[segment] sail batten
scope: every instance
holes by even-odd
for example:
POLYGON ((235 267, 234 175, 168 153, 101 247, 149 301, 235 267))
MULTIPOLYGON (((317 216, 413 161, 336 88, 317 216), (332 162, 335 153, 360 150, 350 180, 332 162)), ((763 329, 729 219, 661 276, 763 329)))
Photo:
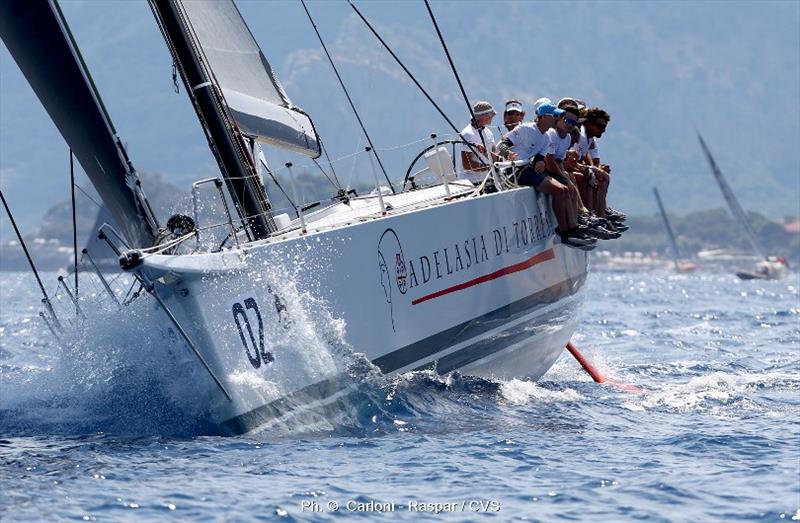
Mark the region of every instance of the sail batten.
POLYGON ((317 158, 322 151, 311 119, 294 105, 288 96, 232 0, 185 0, 180 2, 182 13, 191 27, 200 49, 201 55, 221 92, 232 117, 242 132, 261 142, 317 158))

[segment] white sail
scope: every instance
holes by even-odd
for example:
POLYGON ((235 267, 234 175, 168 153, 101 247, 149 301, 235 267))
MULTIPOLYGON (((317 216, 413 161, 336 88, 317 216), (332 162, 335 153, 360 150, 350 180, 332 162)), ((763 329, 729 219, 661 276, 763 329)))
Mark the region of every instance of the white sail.
POLYGON ((232 0, 182 0, 179 4, 201 47, 202 55, 222 93, 231 115, 241 130, 261 142, 287 149, 316 158, 321 151, 317 135, 309 116, 293 104, 284 90, 232 0))

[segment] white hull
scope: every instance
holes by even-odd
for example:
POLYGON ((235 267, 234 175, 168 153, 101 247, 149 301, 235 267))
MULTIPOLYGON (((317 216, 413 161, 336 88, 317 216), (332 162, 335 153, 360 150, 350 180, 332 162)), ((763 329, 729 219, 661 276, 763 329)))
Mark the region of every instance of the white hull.
POLYGON ((228 433, 246 432, 304 403, 337 396, 336 377, 344 370, 335 346, 343 344, 366 357, 386 374, 433 368, 442 373, 457 369, 466 374, 505 379, 516 377, 539 378, 555 361, 577 326, 581 287, 586 278, 587 256, 583 251, 564 247, 552 232, 555 223, 545 198, 526 188, 453 201, 432 203, 442 186, 385 198, 396 210, 384 217, 366 212, 377 200, 362 202, 361 218, 342 223, 331 210, 309 217, 308 234, 288 233, 272 241, 246 245, 243 251, 178 256, 147 255, 137 270, 151 280, 162 278, 156 289, 231 396, 227 401, 221 393, 211 416, 228 433))

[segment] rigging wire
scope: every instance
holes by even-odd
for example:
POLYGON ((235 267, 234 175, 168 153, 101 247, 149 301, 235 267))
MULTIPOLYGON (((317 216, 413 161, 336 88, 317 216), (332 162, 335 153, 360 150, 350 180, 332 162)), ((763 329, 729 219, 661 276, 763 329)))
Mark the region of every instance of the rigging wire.
POLYGON ((474 121, 475 116, 459 75, 450 54, 442 33, 439 27, 428 0, 424 0, 425 5, 448 60, 449 64, 457 82, 471 117, 474 121))
MULTIPOLYGON (((471 120, 477 129, 478 125, 472 107, 454 63, 450 54, 442 33, 437 22, 428 0, 424 0, 425 5, 435 29, 445 53, 453 73, 460 89, 463 98, 466 104, 471 117, 471 120)), ((487 159, 491 159, 491 153, 488 149, 485 138, 482 131, 482 128, 478 128, 478 132, 486 154, 487 159)))
POLYGON ((322 137, 317 136, 319 142, 328 163, 330 167, 337 187, 340 191, 342 188, 332 163, 328 154, 327 148, 325 146, 321 138, 322 137))
POLYGON ((338 189, 342 188, 332 179, 330 177, 322 166, 317 160, 317 159, 312 158, 313 163, 319 170, 328 181, 338 189))
POLYGON ((280 184, 269 167, 263 160, 260 159, 258 160, 265 169, 270 177, 281 192, 290 204, 295 211, 299 218, 299 211, 297 207, 293 201, 286 192, 280 184))
POLYGON ((393 186, 367 131, 346 87, 341 76, 338 71, 332 58, 306 5, 305 0, 301 0, 302 5, 312 26, 334 72, 341 86, 361 128, 367 140, 385 178, 393 194, 397 192, 393 186))
POLYGON ((72 213, 72 218, 74 261, 75 296, 77 301, 79 295, 78 256, 77 245, 76 204, 75 183, 74 166, 74 156, 71 148, 69 149, 70 167, 71 195, 72 213))
POLYGON ((74 182, 74 186, 85 196, 93 203, 99 207, 97 208, 103 208, 103 205, 99 203, 84 189, 78 184, 74 182))
POLYGON ((31 257, 27 247, 1 189, 0 191, 0 197, 22 248, 43 295, 43 301, 51 315, 58 322, 57 317, 54 311, 48 295, 43 284, 36 267, 31 257))
POLYGON ((450 119, 422 86, 419 82, 384 40, 377 31, 352 2, 351 0, 347 0, 351 7, 392 57, 409 77, 428 100, 456 133, 464 144, 470 148, 473 153, 475 153, 479 160, 484 166, 487 163, 480 158, 479 152, 471 143, 464 139, 460 132, 450 119))

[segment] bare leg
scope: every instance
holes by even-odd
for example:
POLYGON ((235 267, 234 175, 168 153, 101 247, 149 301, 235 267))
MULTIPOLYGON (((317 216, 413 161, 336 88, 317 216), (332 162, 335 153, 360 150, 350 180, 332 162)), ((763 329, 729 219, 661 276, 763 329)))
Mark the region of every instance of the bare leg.
POLYGON ((592 187, 589 186, 587 178, 583 173, 575 173, 574 175, 583 205, 590 211, 594 209, 594 200, 592 187))
POLYGON ((605 216, 605 210, 607 207, 606 199, 608 191, 609 185, 609 179, 607 176, 604 183, 598 183, 598 198, 597 207, 601 210, 603 218, 605 216))
POLYGON ((573 228, 576 224, 574 216, 570 216, 570 211, 571 203, 569 197, 569 189, 564 185, 548 177, 535 187, 538 191, 552 196, 552 204, 560 232, 563 233, 573 228))
POLYGON ((595 175, 597 182, 597 187, 595 193, 594 208, 595 214, 602 218, 606 216, 605 210, 606 208, 606 195, 608 190, 609 180, 609 175, 605 172, 601 170, 595 170, 595 175))
POLYGON ((581 187, 580 183, 583 183, 582 176, 578 173, 568 171, 568 174, 576 190, 577 194, 577 208, 576 213, 580 214, 580 213, 588 211, 583 195, 584 195, 583 189, 581 187), (579 184, 579 176, 581 180, 579 184))

